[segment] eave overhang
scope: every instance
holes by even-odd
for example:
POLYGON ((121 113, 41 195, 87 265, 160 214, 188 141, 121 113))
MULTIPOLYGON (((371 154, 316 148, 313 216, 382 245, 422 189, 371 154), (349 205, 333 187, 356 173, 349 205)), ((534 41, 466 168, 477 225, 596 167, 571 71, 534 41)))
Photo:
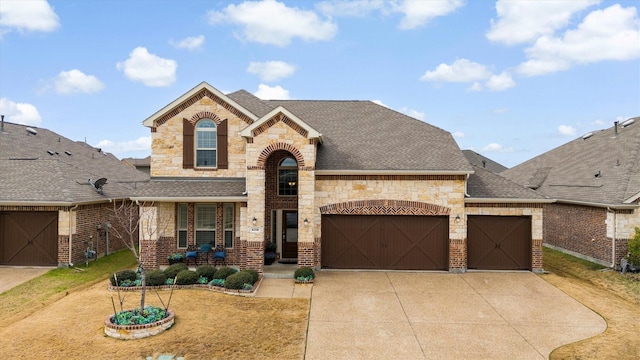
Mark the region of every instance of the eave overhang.
POLYGON ((316 170, 314 175, 469 175, 474 173, 474 171, 456 170, 316 170))
POLYGON ((307 138, 312 139, 318 139, 321 144, 322 142, 322 135, 316 130, 309 125, 298 117, 282 106, 279 106, 274 109, 256 121, 252 124, 243 129, 239 134, 243 137, 248 138, 254 137, 253 131, 263 125, 263 124, 279 114, 282 114, 294 122, 308 133, 307 138))

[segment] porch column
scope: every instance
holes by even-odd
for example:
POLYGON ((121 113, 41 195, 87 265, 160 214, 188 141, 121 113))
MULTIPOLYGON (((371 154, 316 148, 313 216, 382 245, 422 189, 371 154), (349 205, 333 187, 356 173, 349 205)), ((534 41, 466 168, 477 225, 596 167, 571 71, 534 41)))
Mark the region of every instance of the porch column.
POLYGON ((247 208, 245 221, 246 225, 246 237, 247 241, 246 246, 246 268, 258 271, 259 273, 263 273, 264 267, 264 242, 265 236, 264 232, 265 226, 265 171, 262 167, 257 169, 249 169, 247 172, 247 208))
POLYGON ((298 267, 304 266, 314 268, 315 264, 315 248, 314 244, 315 238, 314 210, 315 190, 315 170, 299 169, 298 174, 298 263, 298 267))

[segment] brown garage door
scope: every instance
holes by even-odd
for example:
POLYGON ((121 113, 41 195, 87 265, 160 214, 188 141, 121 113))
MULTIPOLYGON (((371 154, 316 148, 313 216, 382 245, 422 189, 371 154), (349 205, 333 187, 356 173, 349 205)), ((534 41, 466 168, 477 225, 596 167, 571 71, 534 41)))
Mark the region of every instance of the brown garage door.
POLYGON ((15 265, 46 266, 57 265, 57 244, 58 228, 57 213, 53 212, 9 212, 7 213, 0 213, 0 264, 5 265, 15 265))
POLYGON ((322 240, 321 253, 322 268, 361 269, 433 270, 448 270, 448 218, 431 216, 390 216, 340 215, 322 215, 322 240))
POLYGON ((506 216, 468 216, 468 239, 467 243, 468 269, 496 270, 531 270, 531 217, 506 216))

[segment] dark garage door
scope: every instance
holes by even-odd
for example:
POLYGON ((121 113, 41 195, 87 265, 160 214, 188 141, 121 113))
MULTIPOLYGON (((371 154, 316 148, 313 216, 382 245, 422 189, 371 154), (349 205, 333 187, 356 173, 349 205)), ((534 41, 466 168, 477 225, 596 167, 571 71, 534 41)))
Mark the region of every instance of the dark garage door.
POLYGON ((0 264, 9 265, 49 266, 58 264, 57 259, 57 251, 58 221, 56 212, 10 212, 6 213, 0 213, 0 264))
POLYGON ((338 215, 322 215, 322 232, 321 259, 323 268, 358 269, 434 270, 448 270, 448 217, 424 216, 402 216, 338 215))
POLYGON ((498 270, 531 270, 531 218, 514 216, 468 216, 468 238, 467 245, 468 269, 498 270))

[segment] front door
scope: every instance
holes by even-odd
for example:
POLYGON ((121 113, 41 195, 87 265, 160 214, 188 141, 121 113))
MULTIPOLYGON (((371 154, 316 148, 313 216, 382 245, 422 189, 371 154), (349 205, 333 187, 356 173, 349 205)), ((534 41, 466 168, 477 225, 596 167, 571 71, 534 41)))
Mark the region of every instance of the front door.
POLYGON ((298 240, 298 212, 294 210, 283 210, 282 215, 282 258, 287 259, 293 259, 297 258, 298 240))

